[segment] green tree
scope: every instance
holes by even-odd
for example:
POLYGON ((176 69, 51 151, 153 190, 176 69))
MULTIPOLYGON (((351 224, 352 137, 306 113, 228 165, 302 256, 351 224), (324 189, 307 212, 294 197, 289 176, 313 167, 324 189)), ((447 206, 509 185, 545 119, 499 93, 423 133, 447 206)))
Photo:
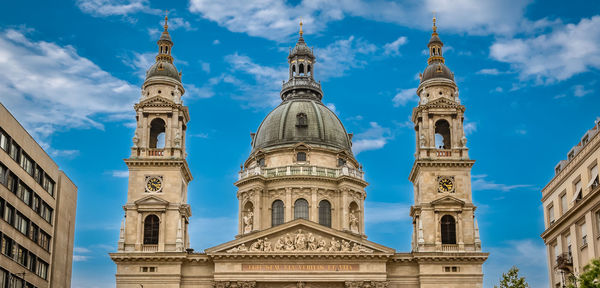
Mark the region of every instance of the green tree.
MULTIPOLYGON (((585 266, 582 273, 576 278, 577 284, 578 282, 577 288, 600 288, 600 259, 593 259, 589 264, 585 266)), ((576 287, 572 284, 570 284, 569 287, 576 287)))
POLYGON ((503 273, 498 287, 495 284, 494 288, 529 288, 529 286, 524 277, 519 277, 519 273, 518 275, 519 269, 515 266, 513 266, 507 273, 503 273))

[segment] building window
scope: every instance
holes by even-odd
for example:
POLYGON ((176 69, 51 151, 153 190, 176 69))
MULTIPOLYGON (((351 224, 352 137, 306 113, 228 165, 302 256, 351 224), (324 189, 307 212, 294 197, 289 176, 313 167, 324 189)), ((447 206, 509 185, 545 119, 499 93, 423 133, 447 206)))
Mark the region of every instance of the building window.
POLYGON ((22 153, 21 156, 20 161, 20 165, 28 174, 33 175, 33 162, 31 158, 24 153, 22 153))
POLYGON ((54 193, 54 189, 55 183, 47 174, 45 174, 43 179, 43 183, 42 187, 51 195, 55 194, 54 193))
POLYGON ((456 244, 456 225, 454 217, 453 217, 449 215, 446 215, 442 217, 441 222, 441 232, 442 244, 456 244))
POLYGON ((160 118, 156 118, 151 121, 150 133, 150 137, 149 148, 157 148, 161 149, 164 148, 165 144, 165 133, 166 125, 164 121, 160 118))
POLYGON ((28 235, 30 239, 34 242, 38 243, 39 231, 39 227, 36 225, 32 223, 31 222, 30 228, 29 235, 28 235))
POLYGON ((443 120, 438 120, 435 124, 435 144, 436 148, 441 149, 450 149, 451 147, 451 140, 450 125, 447 121, 442 119, 443 120))
POLYGON ((4 235, 2 239, 2 253, 6 256, 12 259, 14 255, 13 245, 14 246, 12 239, 4 235))
POLYGON ((6 183, 6 179, 8 171, 6 167, 0 164, 0 184, 4 184, 3 185, 6 183))
POLYGON ((48 251, 49 251, 50 239, 51 239, 50 235, 42 231, 41 230, 38 244, 43 248, 48 251))
POLYGON ((24 248, 22 246, 18 245, 17 248, 17 255, 16 259, 18 263, 26 267, 28 255, 28 251, 24 248))
POLYGON ((547 208, 548 214, 548 220, 549 225, 552 225, 555 221, 554 213, 554 209, 553 205, 552 205, 547 208))
POLYGON ((22 233, 22 234, 27 235, 27 233, 29 229, 29 220, 22 215, 21 213, 17 212, 15 216, 15 223, 14 227, 22 233))
POLYGON ((257 163, 259 167, 264 167, 265 165, 265 159, 264 157, 259 159, 258 159, 257 163))
POLYGON ((52 218, 53 210, 48 204, 44 203, 42 203, 41 207, 40 216, 49 223, 52 224, 52 218))
POLYGON ((599 179, 598 170, 598 166, 596 163, 590 170, 590 180, 588 186, 589 188, 593 190, 595 188, 600 184, 599 179))
POLYGON ((284 205, 283 201, 279 200, 277 200, 273 202, 272 207, 272 225, 273 227, 284 223, 284 205))
POLYGON ((158 244, 159 232, 159 218, 155 215, 151 214, 146 217, 144 221, 144 244, 148 244, 152 245, 154 244, 158 244))
POLYGON ((10 205, 6 204, 6 206, 4 212, 3 218, 8 224, 13 225, 14 218, 14 214, 15 208, 10 205))
MULTIPOLYGON (((0 130, 0 148, 4 150, 4 151, 8 151, 8 144, 9 140, 7 135, 4 131, 0 130)), ((2 287, 1 285, 0 287, 2 287)))
POLYGON ((574 188, 574 193, 573 198, 571 202, 577 202, 582 199, 582 185, 581 180, 579 180, 575 183, 574 188))
POLYGON ((566 192, 560 196, 561 204, 561 215, 563 215, 567 212, 568 208, 567 197, 566 192))
POLYGON ((18 181, 16 192, 17 197, 23 201, 23 202, 29 206, 31 202, 31 190, 20 181, 18 181))
POLYGON ((307 200, 301 198, 297 200, 296 200, 294 204, 294 219, 300 219, 298 218, 307 219, 309 218, 309 211, 308 204, 307 200))
POLYGON ((571 239, 570 235, 568 235, 564 238, 566 238, 567 248, 567 252, 569 257, 572 257, 572 246, 571 239))
POLYGON ((297 162, 303 162, 307 161, 307 156, 305 152, 298 152, 297 155, 297 162))
POLYGON ((296 117, 297 117, 297 122, 296 126, 299 127, 307 127, 307 115, 303 113, 298 113, 296 117))
POLYGON ((37 275, 44 279, 47 279, 48 265, 48 264, 43 261, 39 260, 38 259, 37 266, 37 275))
POLYGON ((10 152, 9 154, 12 159, 18 162, 18 159, 20 147, 13 141, 12 140, 10 147, 10 152))
POLYGON ((338 161, 337 166, 345 166, 346 164, 346 160, 342 158, 338 158, 338 161))
POLYGON ((330 202, 326 200, 322 200, 319 204, 319 224, 323 225, 327 227, 331 227, 331 206, 330 202))

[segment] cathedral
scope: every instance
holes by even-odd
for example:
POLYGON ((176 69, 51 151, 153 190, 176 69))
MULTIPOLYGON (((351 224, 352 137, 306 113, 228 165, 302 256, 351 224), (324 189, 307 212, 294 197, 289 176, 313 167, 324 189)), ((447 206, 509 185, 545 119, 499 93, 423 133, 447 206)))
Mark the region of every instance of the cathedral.
POLYGON ((415 160, 409 178, 414 188, 414 203, 409 211, 413 226, 411 252, 401 252, 368 240, 365 233, 364 204, 367 194, 363 168, 352 153, 352 134, 348 134, 339 118, 322 103, 323 93, 320 82, 314 80, 319 72, 316 57, 305 41, 301 25, 298 41, 287 57, 290 75, 280 91, 281 103, 266 116, 252 137, 250 154, 242 166, 237 180, 238 218, 238 235, 228 242, 196 252, 190 246, 188 227, 193 222, 191 208, 187 201, 187 188, 192 176, 187 162, 186 132, 190 114, 182 99, 185 89, 171 54, 173 44, 165 18, 164 30, 159 38, 157 60, 147 71, 139 102, 134 105, 137 123, 130 157, 125 160, 129 170, 127 201, 124 206, 125 216, 121 226, 117 252, 109 254, 117 266, 116 283, 118 288, 185 287, 252 288, 273 287, 350 287, 354 288, 411 287, 483 287, 482 265, 489 255, 482 252, 471 189, 471 168, 475 162, 469 158, 463 124, 465 108, 460 102, 458 88, 443 56, 443 44, 437 33, 434 17, 433 32, 428 44, 429 57, 417 91, 420 99, 412 114, 416 146, 415 160))

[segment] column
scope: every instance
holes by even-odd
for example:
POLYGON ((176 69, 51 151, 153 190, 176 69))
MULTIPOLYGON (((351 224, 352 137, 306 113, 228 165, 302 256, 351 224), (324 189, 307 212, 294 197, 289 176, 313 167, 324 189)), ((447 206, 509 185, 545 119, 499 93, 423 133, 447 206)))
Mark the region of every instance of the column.
POLYGON ((435 241, 436 249, 441 249, 441 239, 439 239, 440 231, 439 232, 440 227, 438 218, 439 218, 438 212, 436 211, 434 211, 434 237, 435 241))
POLYGON ((462 211, 460 211, 457 213, 457 217, 458 231, 457 230, 458 238, 459 251, 464 251, 464 242, 463 227, 464 225, 462 217, 462 211))
POLYGON ((256 188, 255 190, 254 188, 254 198, 253 202, 254 206, 253 231, 257 231, 261 229, 262 229, 261 214, 262 208, 261 197, 262 193, 262 189, 260 189, 256 188))
POLYGON ((285 206, 285 217, 284 222, 290 221, 293 220, 292 207, 293 206, 292 199, 292 188, 287 187, 286 189, 285 187, 286 192, 285 199, 284 208, 285 206))
POLYGON ((242 220, 243 214, 243 209, 242 204, 243 192, 238 198, 238 233, 239 235, 243 234, 243 218, 242 220))
POLYGON ((587 238, 588 248, 588 259, 593 259, 597 258, 596 255, 595 242, 596 238, 594 237, 593 228, 594 228, 593 213, 592 211, 588 211, 585 216, 585 225, 587 238))
POLYGON ((318 204, 319 206, 317 195, 317 188, 313 188, 315 187, 311 188, 311 197, 310 214, 309 219, 313 222, 319 223, 318 214, 318 204))
MULTIPOLYGON (((161 213, 160 219, 159 234, 159 240, 158 251, 165 251, 165 242, 166 236, 165 236, 167 232, 165 223, 167 219, 166 220, 166 215, 164 211, 162 212, 161 213)), ((177 228, 177 224, 175 227, 177 228)))
POLYGON ((341 188, 342 196, 342 200, 340 212, 341 212, 342 222, 342 230, 350 230, 348 221, 349 213, 348 200, 347 202, 348 194, 348 189, 344 188, 342 190, 341 188))
POLYGON ((579 253, 581 252, 579 244, 580 242, 579 236, 577 232, 577 224, 574 224, 570 226, 571 247, 573 264, 573 268, 576 275, 580 274, 579 267, 579 253))
POLYGON ((142 247, 141 248, 142 240, 142 214, 138 212, 137 226, 137 235, 135 245, 135 250, 140 251, 142 247))

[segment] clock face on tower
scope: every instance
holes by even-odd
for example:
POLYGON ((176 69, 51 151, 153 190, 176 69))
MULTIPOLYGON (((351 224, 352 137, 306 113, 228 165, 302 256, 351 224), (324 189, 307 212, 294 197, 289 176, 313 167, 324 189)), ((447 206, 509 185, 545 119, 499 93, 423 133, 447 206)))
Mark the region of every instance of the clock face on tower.
POLYGON ((146 191, 149 192, 160 192, 162 189, 162 177, 160 176, 147 176, 146 179, 146 191))
POLYGON ((453 177, 440 176, 439 178, 438 176, 438 191, 443 193, 446 192, 454 192, 454 181, 453 177))

